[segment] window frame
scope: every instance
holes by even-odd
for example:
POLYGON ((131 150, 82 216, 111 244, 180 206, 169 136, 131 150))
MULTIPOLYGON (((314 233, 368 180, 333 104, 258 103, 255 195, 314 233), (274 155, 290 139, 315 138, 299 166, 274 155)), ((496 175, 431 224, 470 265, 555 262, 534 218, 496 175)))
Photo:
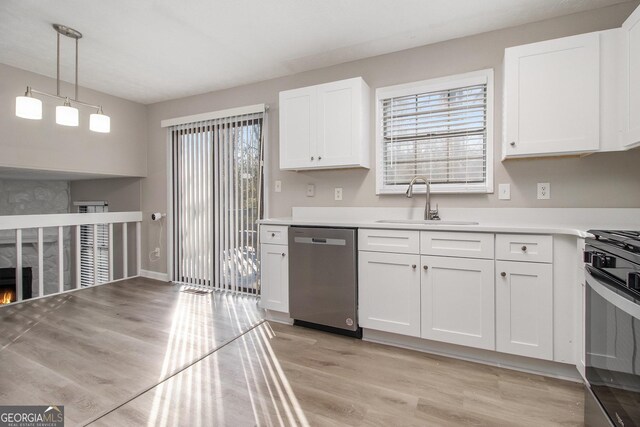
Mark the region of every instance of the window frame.
MULTIPOLYGON (((494 170, 494 73, 493 69, 485 69, 472 72, 378 88, 376 90, 376 195, 404 194, 406 190, 406 185, 384 185, 384 165, 383 112, 382 103, 385 99, 450 89, 455 89, 466 86, 487 84, 486 107, 486 175, 484 183, 443 183, 430 185, 432 193, 479 194, 488 194, 494 192, 493 176, 494 170)), ((414 192, 426 193, 426 185, 416 183, 414 192)))

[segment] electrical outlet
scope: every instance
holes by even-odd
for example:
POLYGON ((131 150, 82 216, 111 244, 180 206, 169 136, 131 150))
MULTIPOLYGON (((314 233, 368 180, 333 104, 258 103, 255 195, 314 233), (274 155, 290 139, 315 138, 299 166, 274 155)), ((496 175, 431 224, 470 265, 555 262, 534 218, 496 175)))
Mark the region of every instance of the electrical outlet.
POLYGON ((335 188, 334 190, 335 200, 337 201, 341 201, 343 198, 343 189, 341 188, 335 188))
POLYGON ((314 197, 315 195, 315 185, 313 184, 309 184, 307 185, 306 196, 309 197, 314 197))
POLYGON ((274 191, 278 193, 282 191, 282 182, 280 180, 276 180, 275 183, 275 187, 274 191))
POLYGON ((541 200, 545 200, 550 199, 550 183, 538 183, 537 186, 537 199, 541 200))
POLYGON ((499 184, 499 199, 502 200, 509 200, 511 199, 510 194, 510 185, 511 184, 508 183, 504 184, 499 184))

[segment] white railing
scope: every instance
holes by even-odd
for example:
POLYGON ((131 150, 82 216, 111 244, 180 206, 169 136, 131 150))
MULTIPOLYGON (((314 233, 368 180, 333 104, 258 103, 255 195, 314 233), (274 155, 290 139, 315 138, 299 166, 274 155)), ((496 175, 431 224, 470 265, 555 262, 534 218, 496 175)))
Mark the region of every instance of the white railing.
POLYGON ((32 243, 37 246, 38 297, 45 296, 44 277, 44 244, 57 242, 58 264, 58 276, 57 291, 45 294, 48 296, 81 288, 81 244, 80 239, 82 226, 93 226, 93 249, 94 285, 98 283, 98 225, 108 225, 108 252, 109 264, 108 282, 114 281, 114 224, 121 224, 122 242, 122 279, 139 275, 141 267, 141 230, 142 212, 111 212, 109 213, 84 213, 33 215, 14 215, 0 216, 0 244, 6 245, 15 242, 15 268, 16 295, 15 302, 23 301, 23 244, 32 243), (64 226, 75 230, 75 263, 75 278, 71 289, 65 289, 64 258, 64 226), (129 275, 128 268, 129 259, 128 252, 128 245, 129 241, 127 228, 129 223, 135 223, 136 271, 134 275, 129 275), (47 227, 57 229, 57 235, 49 233, 46 238, 44 231, 47 227), (26 234, 27 230, 36 230, 35 237, 26 234), (15 241, 11 238, 11 231, 15 231, 15 241))

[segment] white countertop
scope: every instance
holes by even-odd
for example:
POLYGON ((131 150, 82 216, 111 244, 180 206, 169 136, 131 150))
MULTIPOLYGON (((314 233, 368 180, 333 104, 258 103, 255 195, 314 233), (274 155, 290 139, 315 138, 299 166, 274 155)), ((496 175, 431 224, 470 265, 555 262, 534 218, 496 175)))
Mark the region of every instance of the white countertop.
POLYGON ((473 232, 507 233, 526 234, 566 234, 584 238, 591 236, 587 233, 588 227, 573 228, 565 226, 536 226, 487 224, 481 223, 474 225, 459 225, 453 224, 449 225, 408 223, 404 224, 394 223, 385 223, 373 221, 358 221, 348 220, 342 221, 338 220, 279 218, 259 220, 259 224, 270 225, 283 225, 331 227, 366 228, 392 229, 415 230, 429 230, 450 231, 473 232))
POLYGON ((553 209, 491 208, 467 210, 463 209, 455 209, 441 210, 441 216, 444 220, 457 221, 476 221, 478 225, 395 223, 383 223, 378 220, 420 218, 421 211, 388 208, 293 208, 293 217, 263 219, 258 222, 265 225, 282 225, 364 228, 477 232, 531 234, 556 234, 571 235, 582 238, 589 237, 588 229, 625 229, 640 230, 640 209, 571 209, 557 208, 553 209))

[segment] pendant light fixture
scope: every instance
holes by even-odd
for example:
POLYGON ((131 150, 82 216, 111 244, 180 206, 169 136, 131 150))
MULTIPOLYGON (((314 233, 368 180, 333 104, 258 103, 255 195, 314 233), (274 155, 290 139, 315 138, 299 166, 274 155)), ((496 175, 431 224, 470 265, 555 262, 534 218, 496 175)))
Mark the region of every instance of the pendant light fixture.
POLYGON ((79 39, 83 37, 80 32, 72 28, 58 24, 53 24, 53 28, 57 31, 57 61, 56 84, 56 95, 34 89, 28 86, 24 96, 20 96, 16 97, 16 116, 27 119, 38 120, 42 119, 42 101, 32 96, 35 94, 58 99, 63 101, 63 105, 56 106, 56 123, 60 125, 76 127, 79 125, 79 112, 75 105, 93 108, 97 112, 90 115, 89 126, 91 131, 102 133, 110 133, 110 117, 104 114, 101 106, 85 103, 78 100, 78 45, 79 39), (60 95, 60 34, 75 39, 75 94, 74 98, 65 97, 60 95))

